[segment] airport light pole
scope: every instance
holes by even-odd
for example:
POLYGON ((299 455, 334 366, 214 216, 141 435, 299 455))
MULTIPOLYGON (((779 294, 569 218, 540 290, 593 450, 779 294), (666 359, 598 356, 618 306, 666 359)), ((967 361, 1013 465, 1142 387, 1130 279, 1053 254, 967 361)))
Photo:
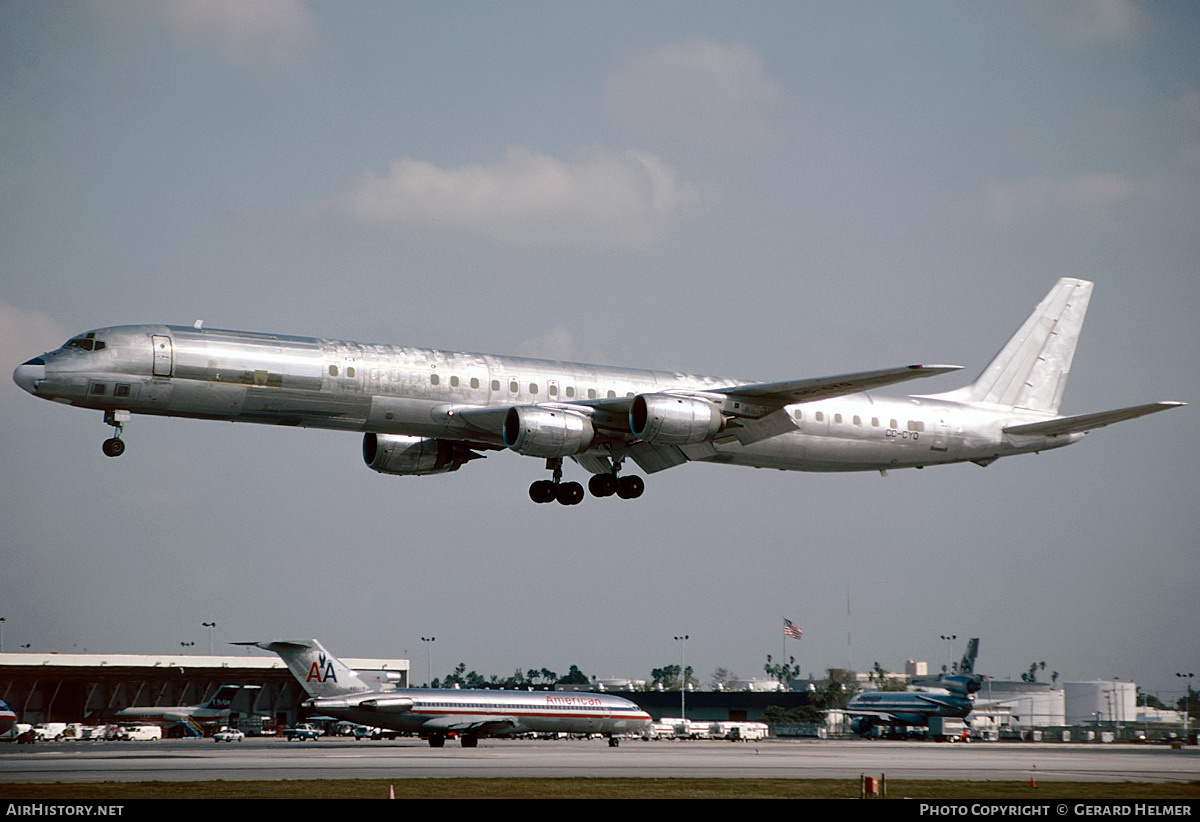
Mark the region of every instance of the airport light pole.
POLYGON ((213 630, 216 626, 215 620, 214 622, 202 622, 202 626, 208 628, 209 638, 209 655, 213 655, 213 630))
POLYGON ((681 643, 680 687, 681 691, 681 719, 686 719, 686 677, 685 658, 686 642, 689 637, 685 634, 680 636, 675 636, 674 640, 681 643))
POLYGON ((421 637, 421 642, 426 643, 427 651, 427 676, 426 687, 431 687, 432 678, 431 677, 431 655, 432 643, 436 641, 436 637, 421 637))
MULTIPOLYGON (((1185 690, 1184 733, 1184 743, 1186 746, 1188 740, 1189 720, 1190 698, 1191 685, 1190 681, 1185 681, 1185 690)), ((1194 673, 1191 672, 1185 673, 1176 672, 1176 677, 1186 680, 1194 679, 1194 673)), ((2 642, 0 642, 0 650, 2 650, 2 642)))
POLYGON ((941 635, 940 639, 946 643, 947 662, 947 666, 944 670, 948 673, 952 673, 954 672, 950 669, 953 664, 953 651, 951 643, 957 639, 957 635, 941 635))
POLYGON ((3 653, 3 629, 6 618, 0 616, 0 653, 3 653))

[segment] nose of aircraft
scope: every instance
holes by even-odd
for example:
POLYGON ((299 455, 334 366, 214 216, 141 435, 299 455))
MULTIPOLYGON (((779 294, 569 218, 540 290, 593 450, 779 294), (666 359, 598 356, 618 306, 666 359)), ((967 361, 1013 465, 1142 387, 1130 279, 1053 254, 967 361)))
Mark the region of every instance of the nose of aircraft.
POLYGON ((17 367, 13 374, 13 378, 17 385, 29 393, 35 393, 37 382, 45 378, 46 371, 44 361, 39 357, 30 360, 17 367))

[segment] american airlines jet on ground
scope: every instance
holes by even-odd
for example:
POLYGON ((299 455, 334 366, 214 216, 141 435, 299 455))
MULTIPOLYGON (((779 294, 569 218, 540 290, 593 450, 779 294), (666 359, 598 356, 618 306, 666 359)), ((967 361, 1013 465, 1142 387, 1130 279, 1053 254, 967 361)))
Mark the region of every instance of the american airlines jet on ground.
POLYGON ((255 646, 277 653, 310 697, 304 705, 315 712, 362 724, 418 734, 434 747, 443 747, 448 736, 459 735, 463 747, 476 747, 480 737, 514 735, 533 732, 603 734, 614 748, 618 743, 617 734, 636 734, 651 724, 651 717, 631 701, 604 693, 467 689, 372 689, 358 674, 325 650, 315 639, 282 641, 234 643, 255 646))
POLYGON ((808 471, 885 470, 970 461, 985 467, 1000 457, 1055 448, 1076 442, 1089 430, 1184 404, 1162 402, 1079 416, 1057 415, 1093 283, 1064 277, 972 384, 946 393, 889 398, 866 392, 889 385, 957 370, 957 366, 920 365, 788 382, 760 383, 676 373, 257 333, 158 325, 118 326, 88 332, 14 370, 15 383, 37 397, 102 411, 116 432, 102 447, 109 457, 123 454, 122 428, 134 413, 362 431, 366 465, 384 474, 419 475, 452 472, 491 449, 544 458, 553 478, 532 483, 528 493, 535 502, 579 503, 585 495, 581 483, 562 481, 563 458, 571 458, 593 475, 587 485, 593 496, 639 497, 645 485, 639 476, 620 474, 627 459, 651 473, 691 461, 808 471))

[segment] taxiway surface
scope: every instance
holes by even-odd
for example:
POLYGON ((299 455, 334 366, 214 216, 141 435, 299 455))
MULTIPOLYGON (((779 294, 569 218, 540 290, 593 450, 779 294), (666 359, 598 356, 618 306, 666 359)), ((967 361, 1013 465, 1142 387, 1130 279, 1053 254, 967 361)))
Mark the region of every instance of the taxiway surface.
POLYGON ((860 774, 885 775, 890 779, 1029 780, 1188 782, 1200 780, 1200 748, 1173 749, 1157 746, 1058 744, 979 744, 955 745, 920 742, 849 741, 769 741, 760 743, 624 741, 619 748, 609 748, 603 740, 581 741, 482 740, 478 748, 465 750, 452 743, 438 750, 416 740, 378 742, 328 739, 313 743, 289 743, 280 739, 252 739, 241 743, 219 744, 209 740, 178 740, 137 743, 59 743, 0 747, 0 783, 107 781, 286 780, 357 778, 549 777, 752 778, 856 779, 860 774))

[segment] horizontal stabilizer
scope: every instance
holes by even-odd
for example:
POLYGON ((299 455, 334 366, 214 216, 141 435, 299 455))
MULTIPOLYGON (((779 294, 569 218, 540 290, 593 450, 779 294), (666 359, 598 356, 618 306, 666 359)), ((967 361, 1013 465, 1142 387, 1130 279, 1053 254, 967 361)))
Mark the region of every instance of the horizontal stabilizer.
POLYGON ((1085 432, 1119 422, 1186 405, 1186 403, 1173 401, 1160 402, 1097 413, 1066 417, 1045 421, 1005 427, 1004 432, 1011 435, 1054 436, 1085 432))

